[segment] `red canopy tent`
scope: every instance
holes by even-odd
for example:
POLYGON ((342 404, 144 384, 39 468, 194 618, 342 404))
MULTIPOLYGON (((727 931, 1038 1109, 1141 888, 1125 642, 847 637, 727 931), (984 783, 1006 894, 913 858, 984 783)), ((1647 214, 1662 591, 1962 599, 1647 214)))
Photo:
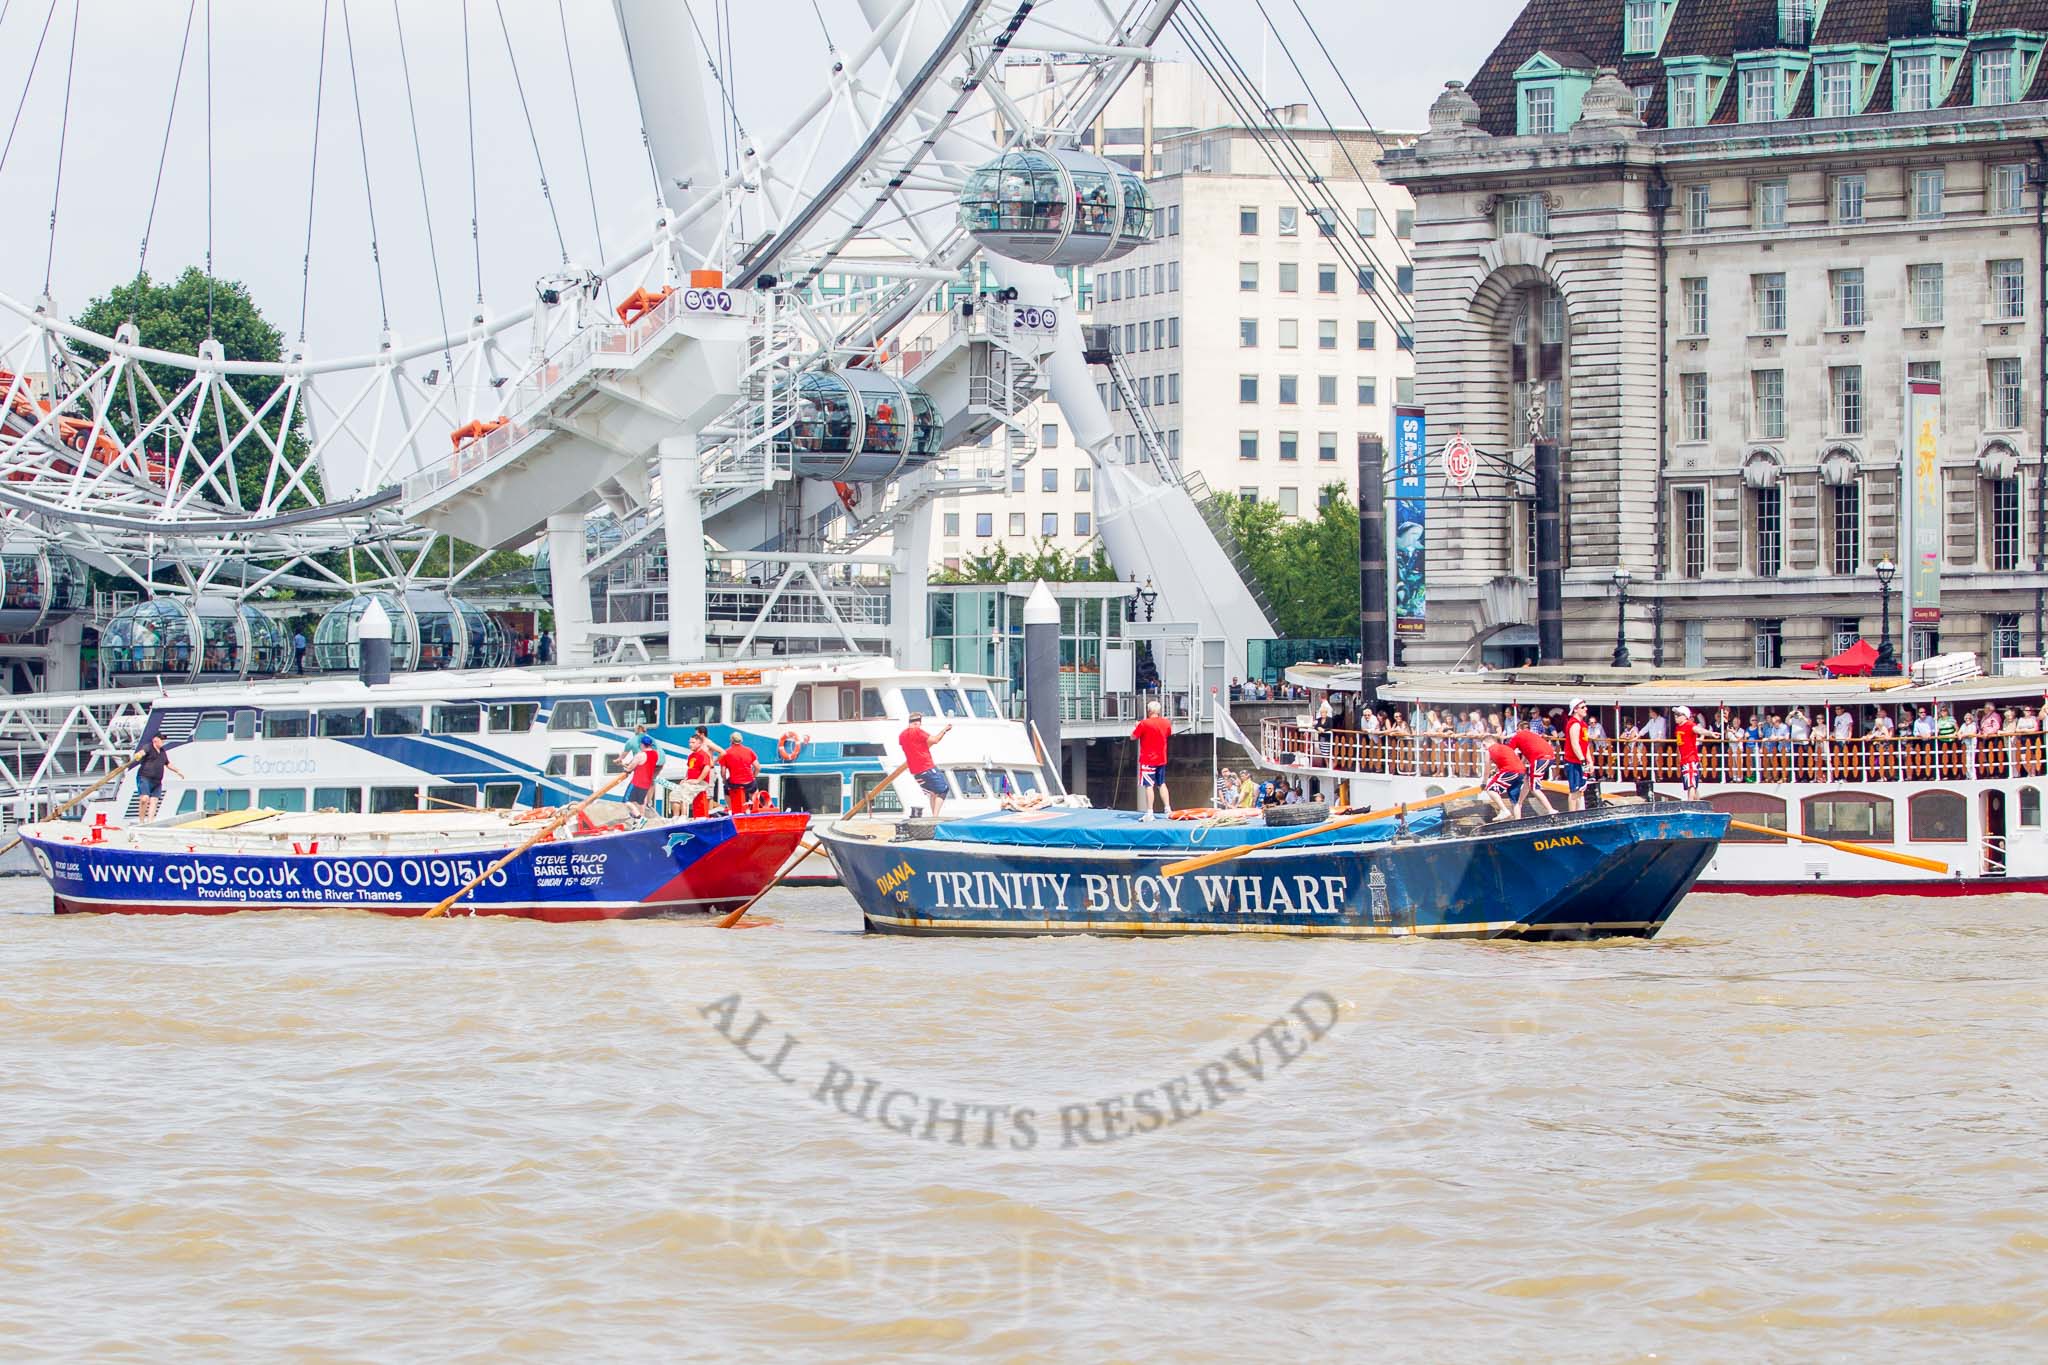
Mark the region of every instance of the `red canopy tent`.
POLYGON ((1855 643, 1831 658, 1815 663, 1810 662, 1801 666, 1807 671, 1824 671, 1831 676, 1838 677, 1868 676, 1873 673, 1878 651, 1867 642, 1859 638, 1855 643))

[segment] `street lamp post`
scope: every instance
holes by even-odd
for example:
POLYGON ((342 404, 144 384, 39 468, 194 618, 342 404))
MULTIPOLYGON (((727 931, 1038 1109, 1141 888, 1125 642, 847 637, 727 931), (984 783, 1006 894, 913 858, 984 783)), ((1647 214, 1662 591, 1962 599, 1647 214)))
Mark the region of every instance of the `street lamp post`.
POLYGON ((1610 665, 1615 668, 1633 667, 1626 643, 1626 611, 1631 575, 1625 567, 1617 567, 1612 575, 1617 594, 1617 630, 1615 646, 1610 665))
POLYGON ((1896 677, 1901 675, 1901 668, 1895 656, 1891 630, 1891 619, 1889 603, 1891 584, 1896 571, 1896 566, 1887 555, 1875 566, 1881 592, 1881 638, 1873 668, 1873 676, 1896 677))

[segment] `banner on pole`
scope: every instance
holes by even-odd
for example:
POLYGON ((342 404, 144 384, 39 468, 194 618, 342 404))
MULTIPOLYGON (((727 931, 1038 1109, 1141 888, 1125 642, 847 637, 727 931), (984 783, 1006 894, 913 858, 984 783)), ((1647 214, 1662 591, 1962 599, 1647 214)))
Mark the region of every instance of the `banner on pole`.
POLYGON ((1928 378, 1908 378, 1904 451, 1908 486, 1906 490, 1908 539, 1906 595, 1910 622, 1917 624, 1938 624, 1940 620, 1940 570, 1944 528, 1942 487, 1939 460, 1942 390, 1941 381, 1928 378))
POLYGON ((1427 474, 1425 409, 1414 406, 1394 407, 1395 506, 1394 529, 1394 612, 1398 636, 1418 636, 1424 632, 1427 596, 1426 557, 1427 474))

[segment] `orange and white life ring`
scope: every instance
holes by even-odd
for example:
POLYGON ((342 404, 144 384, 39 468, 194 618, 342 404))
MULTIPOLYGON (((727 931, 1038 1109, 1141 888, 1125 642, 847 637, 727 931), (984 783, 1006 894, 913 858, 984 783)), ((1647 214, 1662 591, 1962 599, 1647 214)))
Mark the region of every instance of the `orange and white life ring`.
POLYGON ((779 754, 784 762, 794 761, 808 741, 793 730, 784 733, 780 738, 777 748, 779 754))

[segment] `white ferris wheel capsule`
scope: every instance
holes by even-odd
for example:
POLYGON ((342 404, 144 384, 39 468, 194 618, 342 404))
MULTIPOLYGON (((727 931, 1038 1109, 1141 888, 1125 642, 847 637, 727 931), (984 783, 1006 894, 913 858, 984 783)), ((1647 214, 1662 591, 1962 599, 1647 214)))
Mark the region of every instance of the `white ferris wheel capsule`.
POLYGON ((1153 239, 1153 209, 1149 193, 1139 175, 1103 158, 1077 151, 1014 147, 970 174, 960 195, 960 224, 986 249, 1002 257, 1028 263, 1061 266, 1092 265, 1114 260, 1153 239))

